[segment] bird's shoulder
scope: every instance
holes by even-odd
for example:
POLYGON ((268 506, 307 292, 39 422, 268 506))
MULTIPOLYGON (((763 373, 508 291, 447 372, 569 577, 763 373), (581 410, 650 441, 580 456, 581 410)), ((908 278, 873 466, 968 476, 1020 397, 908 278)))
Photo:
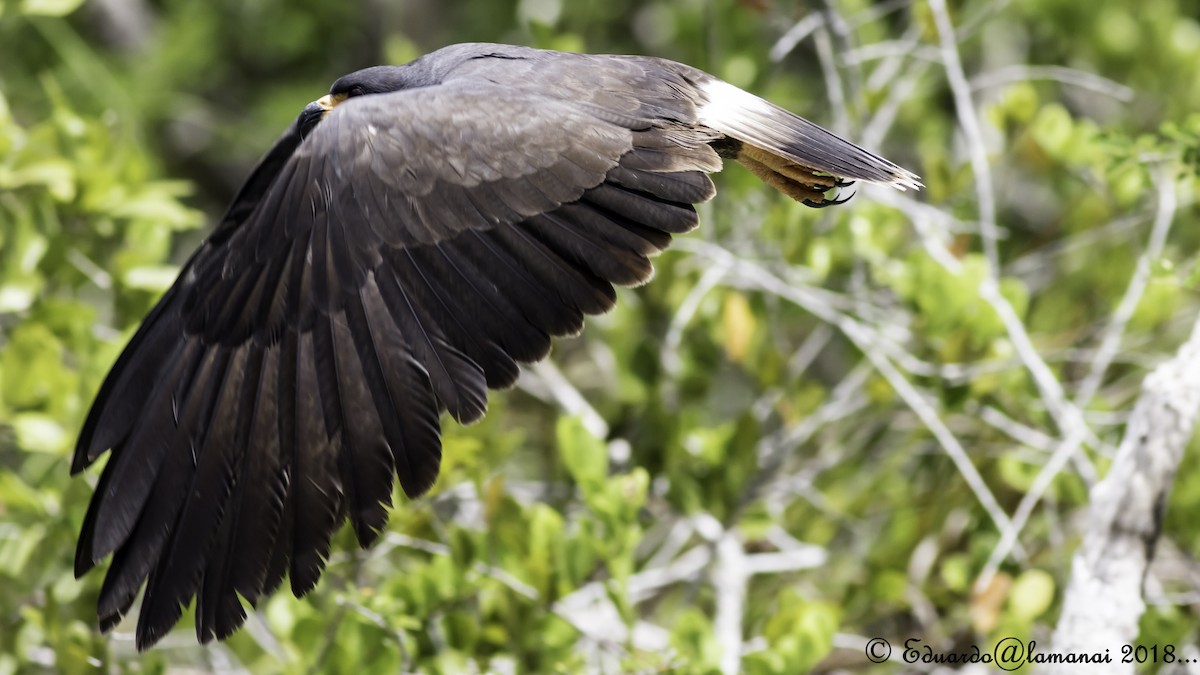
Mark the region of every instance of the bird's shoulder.
POLYGON ((643 120, 666 118, 689 123, 695 121, 696 92, 700 84, 711 77, 702 71, 668 59, 650 56, 609 54, 593 54, 539 49, 515 45, 488 43, 463 43, 448 46, 428 54, 406 65, 406 77, 414 86, 411 92, 423 95, 430 93, 419 89, 479 83, 485 83, 501 88, 488 93, 504 95, 505 91, 567 102, 614 115, 632 115, 643 120))

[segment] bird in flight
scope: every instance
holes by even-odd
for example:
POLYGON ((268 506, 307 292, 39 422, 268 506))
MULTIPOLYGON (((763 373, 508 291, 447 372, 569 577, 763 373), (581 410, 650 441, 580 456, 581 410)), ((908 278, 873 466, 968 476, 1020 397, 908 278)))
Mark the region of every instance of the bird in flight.
POLYGON ((485 414, 488 390, 512 386, 522 364, 545 358, 553 337, 578 333, 586 315, 606 312, 615 302, 614 287, 644 284, 654 272, 649 258, 698 224, 693 205, 715 196, 709 175, 733 158, 777 190, 811 207, 838 205, 837 190, 856 180, 918 190, 918 176, 775 105, 694 68, 659 58, 565 53, 498 44, 460 44, 441 49, 403 66, 369 67, 336 80, 328 95, 306 107, 250 175, 213 231, 144 321, 108 374, 82 427, 71 469, 77 474, 111 450, 84 520, 74 563, 78 577, 112 554, 98 602, 99 625, 107 632, 120 622, 145 584, 136 633, 137 648, 146 650, 168 632, 194 597, 198 640, 225 639, 247 620, 243 600, 253 606, 288 579, 296 597, 312 590, 322 572, 334 533, 348 517, 361 546, 369 546, 386 524, 394 479, 410 498, 428 491, 440 470, 442 412, 466 425, 485 414))

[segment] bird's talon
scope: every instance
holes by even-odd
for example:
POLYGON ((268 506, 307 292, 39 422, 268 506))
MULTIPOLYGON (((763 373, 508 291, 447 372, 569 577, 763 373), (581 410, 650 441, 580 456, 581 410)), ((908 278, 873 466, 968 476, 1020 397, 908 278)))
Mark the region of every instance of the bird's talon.
POLYGON ((848 196, 840 199, 827 199, 820 201, 809 199, 802 200, 801 203, 806 206, 813 208, 822 209, 831 206, 843 204, 850 200, 854 196, 855 192, 848 196))

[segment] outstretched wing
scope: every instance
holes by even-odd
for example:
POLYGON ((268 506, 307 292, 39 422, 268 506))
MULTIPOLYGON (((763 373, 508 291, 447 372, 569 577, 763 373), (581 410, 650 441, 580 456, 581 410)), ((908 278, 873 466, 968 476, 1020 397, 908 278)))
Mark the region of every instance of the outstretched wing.
POLYGON ((246 619, 239 595, 252 604, 278 587, 286 573, 297 596, 313 588, 323 568, 332 535, 348 515, 360 542, 368 545, 385 524, 394 474, 409 496, 427 491, 439 471, 441 411, 467 423, 485 413, 487 388, 508 386, 518 377, 517 363, 544 357, 554 336, 578 332, 585 314, 604 312, 615 300, 613 285, 643 283, 653 272, 647 257, 697 223, 692 204, 713 196, 707 173, 720 169, 720 158, 707 144, 715 134, 654 114, 660 106, 606 104, 605 100, 563 100, 469 78, 441 85, 350 99, 333 110, 305 139, 293 128, 264 159, 227 215, 143 324, 107 378, 82 432, 72 470, 79 471, 112 448, 85 521, 76 558, 77 575, 114 553, 98 606, 103 628, 115 626, 146 582, 137 638, 144 649, 167 632, 195 596, 199 639, 228 636, 246 619))

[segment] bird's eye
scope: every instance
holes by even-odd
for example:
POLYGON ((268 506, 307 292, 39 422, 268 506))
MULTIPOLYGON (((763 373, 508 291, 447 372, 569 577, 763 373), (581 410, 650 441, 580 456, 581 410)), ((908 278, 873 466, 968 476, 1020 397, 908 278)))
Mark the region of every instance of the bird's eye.
POLYGON ((348 90, 347 93, 349 97, 354 97, 364 95, 368 92, 360 85, 355 85, 348 90))

